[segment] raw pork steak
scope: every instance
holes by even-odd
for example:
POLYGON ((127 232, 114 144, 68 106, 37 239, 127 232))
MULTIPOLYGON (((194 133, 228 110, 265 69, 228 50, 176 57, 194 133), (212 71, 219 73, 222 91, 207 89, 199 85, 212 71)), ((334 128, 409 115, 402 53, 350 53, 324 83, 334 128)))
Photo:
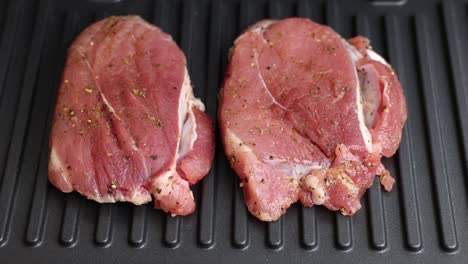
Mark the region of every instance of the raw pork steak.
POLYGON ((204 105, 193 96, 184 55, 173 41, 170 36, 136 16, 106 18, 92 25, 79 35, 70 48, 56 105, 50 140, 49 181, 64 192, 77 191, 90 199, 103 203, 126 201, 139 205, 151 201, 153 194, 156 206, 174 215, 187 215, 195 210, 194 198, 189 186, 196 183, 208 173, 214 153, 214 134, 211 120, 204 112, 204 105))
POLYGON ((381 181, 386 190, 391 190, 394 180, 380 162, 381 156, 391 157, 396 151, 401 138, 402 128, 406 119, 406 105, 400 84, 393 71, 386 61, 370 49, 368 39, 357 37, 347 42, 331 29, 306 19, 291 18, 278 21, 262 21, 252 26, 236 40, 232 51, 226 79, 220 95, 221 105, 219 112, 220 127, 225 150, 232 166, 241 179, 245 201, 250 212, 261 220, 270 221, 278 219, 290 205, 299 199, 305 206, 323 205, 332 210, 339 210, 346 215, 351 215, 361 208, 360 198, 371 185, 376 174, 381 175, 381 181))

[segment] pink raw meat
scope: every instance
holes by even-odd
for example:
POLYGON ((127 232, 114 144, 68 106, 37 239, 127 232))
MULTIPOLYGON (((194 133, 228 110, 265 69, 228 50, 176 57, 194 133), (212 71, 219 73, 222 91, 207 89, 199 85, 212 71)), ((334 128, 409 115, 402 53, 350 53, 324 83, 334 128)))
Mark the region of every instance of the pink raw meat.
POLYGON ((392 156, 397 149, 401 139, 402 128, 406 119, 406 104, 399 82, 390 66, 376 53, 368 48, 368 39, 358 37, 348 42, 330 28, 305 19, 290 18, 279 21, 267 20, 261 21, 251 27, 236 40, 233 47, 225 81, 220 96, 219 122, 226 153, 232 166, 241 179, 246 205, 252 214, 264 221, 273 221, 279 218, 291 204, 299 199, 305 206, 323 205, 332 210, 339 210, 346 215, 351 215, 361 208, 360 199, 372 183, 375 175, 380 174, 385 189, 390 190, 394 180, 380 162, 381 156, 392 156))
POLYGON ((153 196, 158 207, 174 215, 187 215, 195 210, 195 201, 189 186, 196 183, 208 173, 214 153, 214 135, 212 122, 204 112, 204 104, 194 97, 186 67, 185 57, 170 36, 136 16, 109 17, 91 25, 81 33, 70 48, 56 105, 50 139, 49 179, 56 187, 65 192, 77 191, 90 199, 103 203, 126 201, 139 205, 151 201, 153 196))

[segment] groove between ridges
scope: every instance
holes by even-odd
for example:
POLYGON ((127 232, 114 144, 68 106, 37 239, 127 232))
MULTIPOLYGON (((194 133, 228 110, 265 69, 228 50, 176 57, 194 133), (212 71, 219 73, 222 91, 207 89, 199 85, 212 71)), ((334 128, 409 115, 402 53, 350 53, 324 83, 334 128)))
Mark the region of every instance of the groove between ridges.
POLYGON ((453 208, 450 187, 449 187, 446 157, 443 130, 441 126, 439 109, 438 104, 437 84, 435 78, 434 63, 432 54, 433 48, 428 29, 426 18, 423 14, 418 14, 415 18, 415 23, 417 39, 419 59, 419 64, 421 73, 424 97, 425 111, 427 116, 430 142, 431 152, 432 168, 433 176, 432 174, 433 185, 436 202, 437 215, 439 223, 439 228, 440 242, 443 249, 448 252, 452 252, 458 250, 458 242, 456 228, 454 220, 453 208))
MULTIPOLYGON (((20 166, 24 140, 28 126, 29 114, 31 105, 31 101, 34 93, 39 64, 47 28, 47 21, 42 21, 37 23, 33 31, 32 45, 37 45, 28 53, 28 61, 21 93, 19 101, 13 131, 13 135, 9 147, 7 163, 3 176, 3 180, 0 192, 0 199, 2 202, 0 209, 0 245, 6 243, 10 227, 10 223, 13 213, 18 179, 20 176, 20 166)), ((29 216, 29 224, 27 228, 25 241, 29 244, 34 246, 39 245, 42 240, 43 226, 41 221, 35 228, 30 228, 31 218, 34 216, 44 218, 43 210, 37 216, 32 211, 29 216)), ((38 12, 36 14, 36 21, 38 21, 49 13, 50 5, 49 1, 41 1, 38 12)), ((35 189, 34 193, 37 194, 37 188, 41 185, 36 178, 35 189)), ((43 208, 46 201, 42 200, 35 201, 43 208)), ((42 153, 40 161, 43 161, 42 153)))
MULTIPOLYGON (((414 167, 412 163, 414 159, 413 154, 413 142, 412 137, 414 133, 410 132, 414 130, 412 122, 408 122, 403 129, 402 141, 398 153, 399 157, 400 177, 401 184, 400 184, 402 200, 403 219, 405 234, 405 243, 407 248, 411 251, 416 252, 422 250, 423 244, 421 229, 420 215, 418 201, 418 192, 416 182, 416 177, 414 167)), ((387 35, 387 43, 389 52, 389 61, 393 66, 397 73, 403 88, 409 89, 409 85, 406 84, 405 65, 402 51, 404 48, 398 40, 394 36, 402 35, 400 28, 402 27, 401 18, 394 16, 386 16, 384 21, 387 35)), ((410 119, 413 106, 409 104, 408 108, 410 119)), ((411 92, 406 90, 406 94, 411 92)))
MULTIPOLYGON (((210 91, 216 91, 219 84, 219 77, 221 42, 221 37, 223 22, 222 18, 224 9, 219 1, 215 1, 211 6, 210 15, 209 46, 207 50, 208 51, 207 76, 206 74, 207 84, 204 92, 205 96, 206 111, 212 118, 216 119, 217 101, 215 96, 210 96, 210 91)), ((203 248, 210 248, 214 246, 215 242, 215 184, 216 183, 215 179, 217 164, 217 159, 215 155, 209 174, 202 180, 200 205, 198 241, 199 245, 203 248)), ((213 121, 215 126, 217 124, 216 120, 213 121)))

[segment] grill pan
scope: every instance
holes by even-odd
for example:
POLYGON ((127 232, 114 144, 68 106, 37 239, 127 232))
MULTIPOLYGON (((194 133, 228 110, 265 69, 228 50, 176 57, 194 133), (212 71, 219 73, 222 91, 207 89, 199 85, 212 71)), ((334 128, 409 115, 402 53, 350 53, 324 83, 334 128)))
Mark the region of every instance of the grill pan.
POLYGON ((0 263, 180 263, 442 263, 468 263, 468 179, 467 175, 468 115, 468 0, 443 0, 291 0, 281 1, 213 0, 177 1, 163 0, 89 0, 85 1, 35 0, 0 0, 0 263), (216 156, 210 174, 193 189, 197 203, 196 213, 186 217, 171 217, 149 205, 136 207, 126 203, 98 204, 76 194, 63 194, 47 181, 48 141, 50 123, 67 49, 77 34, 92 22, 110 15, 137 14, 171 34, 186 55, 195 94, 205 102, 208 114, 215 120, 217 108, 217 95, 227 63, 228 50, 236 36, 249 25, 263 18, 305 17, 331 26, 346 38, 359 34, 370 37, 374 49, 388 59, 399 76, 407 99, 409 116, 399 151, 394 158, 383 160, 386 166, 396 178, 396 185, 391 193, 384 193, 376 180, 362 200, 363 208, 354 217, 345 217, 320 207, 305 208, 295 203, 278 222, 266 223, 256 220, 246 211, 236 174, 231 170, 218 139, 216 156))

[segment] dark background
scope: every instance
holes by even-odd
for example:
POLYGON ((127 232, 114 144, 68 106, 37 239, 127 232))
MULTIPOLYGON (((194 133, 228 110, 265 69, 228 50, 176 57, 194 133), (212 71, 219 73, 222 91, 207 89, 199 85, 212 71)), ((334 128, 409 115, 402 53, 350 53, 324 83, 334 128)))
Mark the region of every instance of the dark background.
POLYGON ((277 263, 468 263, 467 153, 468 147, 468 51, 468 1, 410 0, 406 3, 363 0, 217 1, 126 0, 115 3, 111 1, 9 0, 0 3, 0 263, 258 263, 262 262, 277 263), (229 166, 218 140, 217 153, 211 172, 202 182, 193 188, 198 206, 196 213, 189 216, 172 218, 149 205, 137 207, 127 204, 98 204, 75 194, 63 194, 47 182, 48 131, 67 47, 79 32, 92 22, 112 14, 138 14, 171 34, 186 54, 196 96, 204 100, 209 116, 216 117, 218 91, 227 61, 228 50, 236 36, 250 24, 263 18, 308 17, 318 22, 329 24, 346 37, 362 34, 371 38, 373 47, 393 65, 402 83, 407 99, 409 116, 400 149, 395 158, 383 160, 398 182, 391 193, 383 193, 377 181, 362 200, 363 208, 353 217, 345 217, 320 207, 309 209, 296 204, 276 223, 263 223, 250 216, 244 206, 237 178, 229 166))

